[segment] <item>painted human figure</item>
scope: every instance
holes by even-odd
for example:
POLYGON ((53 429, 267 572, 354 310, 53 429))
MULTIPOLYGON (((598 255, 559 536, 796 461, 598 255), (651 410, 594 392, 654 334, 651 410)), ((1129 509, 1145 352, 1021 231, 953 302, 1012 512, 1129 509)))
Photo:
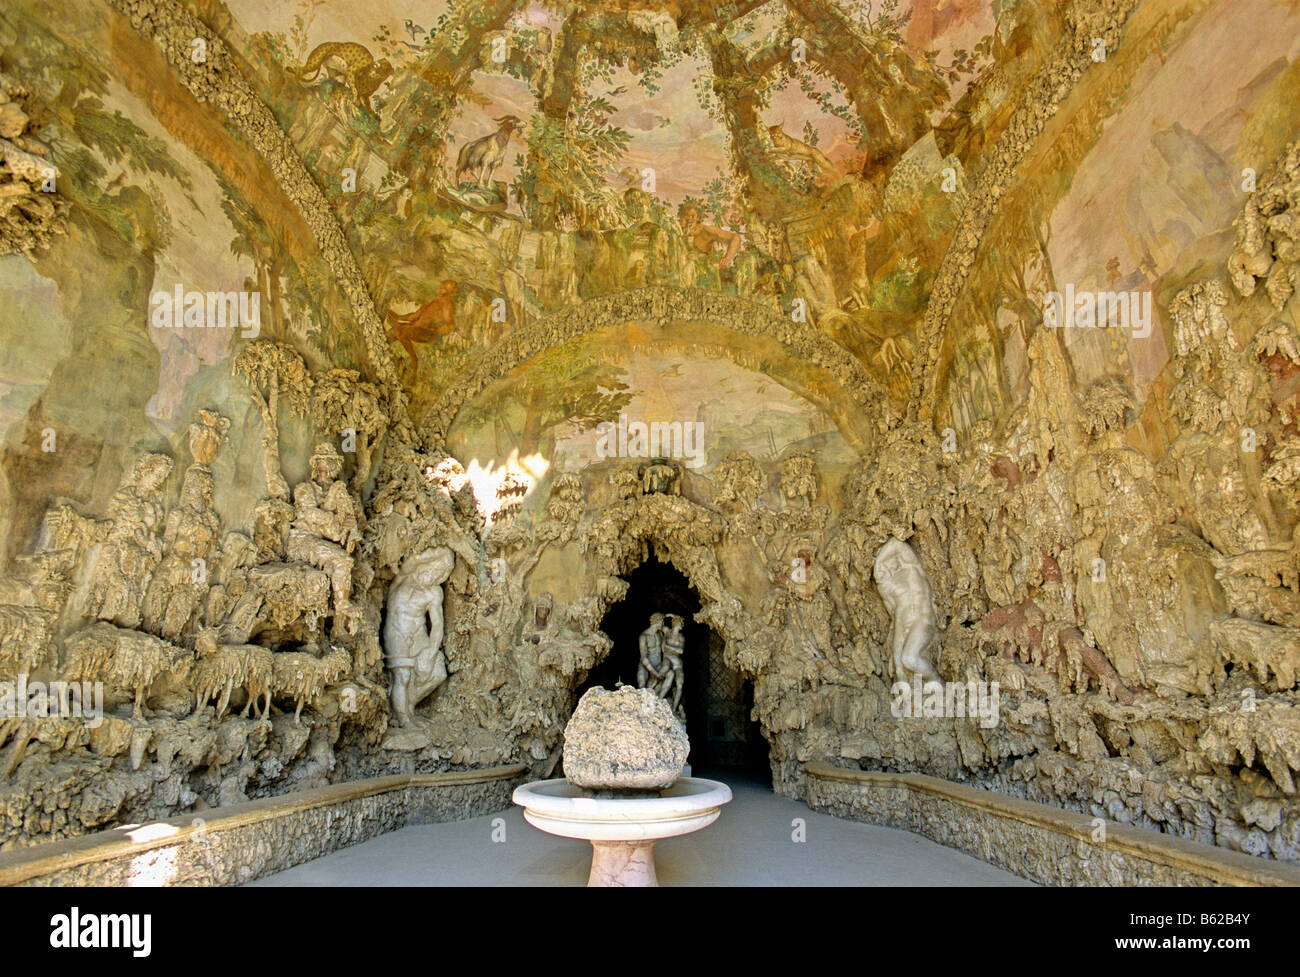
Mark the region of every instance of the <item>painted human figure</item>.
POLYGON ((717 267, 725 269, 732 264, 740 250, 743 242, 740 234, 703 223, 703 213, 696 204, 686 203, 679 208, 678 220, 684 235, 698 252, 707 255, 715 254, 719 246, 725 247, 725 252, 717 267))
POLYGON ((668 668, 667 673, 660 684, 660 696, 667 699, 671 696, 671 704, 675 714, 682 718, 681 702, 684 682, 684 670, 683 657, 685 646, 685 636, 683 632, 684 619, 681 615, 671 614, 667 616, 669 628, 663 637, 664 658, 668 668))
POLYGON ((938 645, 938 627, 931 586, 919 557, 909 545, 892 537, 879 551, 874 565, 873 574, 878 590, 892 620, 889 638, 896 682, 910 682, 915 675, 925 684, 941 681, 937 671, 928 657, 938 645))
POLYGON ((411 722, 415 706, 437 688, 447 677, 446 658, 442 647, 444 628, 442 584, 446 581, 454 565, 454 554, 448 547, 437 547, 408 559, 389 591, 384 637, 385 661, 392 675, 391 699, 392 709, 397 725, 404 726, 411 722))
POLYGON ((651 688, 659 695, 659 685, 666 673, 668 666, 664 659, 663 650, 664 616, 662 613, 656 612, 651 615, 649 627, 639 636, 639 663, 637 673, 637 686, 641 688, 651 688))

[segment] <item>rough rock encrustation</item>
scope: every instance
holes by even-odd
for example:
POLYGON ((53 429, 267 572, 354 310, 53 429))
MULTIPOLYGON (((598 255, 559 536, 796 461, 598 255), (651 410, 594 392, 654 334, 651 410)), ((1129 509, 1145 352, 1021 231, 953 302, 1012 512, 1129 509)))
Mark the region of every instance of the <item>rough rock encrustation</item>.
POLYGON ((684 768, 690 746, 684 727, 674 716, 670 706, 651 690, 623 686, 613 691, 598 687, 590 689, 582 696, 564 732, 564 773, 571 783, 593 790, 666 788, 676 781, 684 768))

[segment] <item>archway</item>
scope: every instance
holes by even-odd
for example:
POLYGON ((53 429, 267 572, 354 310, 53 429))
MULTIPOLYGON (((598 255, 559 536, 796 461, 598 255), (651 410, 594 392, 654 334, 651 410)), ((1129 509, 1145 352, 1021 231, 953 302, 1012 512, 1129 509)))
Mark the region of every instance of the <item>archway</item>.
MULTIPOLYGON (((852 443, 867 443, 873 436, 869 426, 862 426, 859 436, 848 436, 860 426, 861 418, 874 417, 891 424, 901 413, 878 378, 844 347, 810 324, 799 324, 768 307, 735 297, 705 292, 699 289, 656 286, 620 292, 589 300, 510 331, 505 340, 478 357, 472 369, 454 385, 448 388, 422 413, 419 424, 427 443, 444 446, 458 413, 488 387, 537 355, 592 332, 638 322, 667 327, 675 322, 699 339, 710 334, 722 350, 744 345, 744 336, 762 341, 765 360, 792 359, 820 383, 837 390, 831 402, 842 402, 842 408, 832 411, 852 443)), ((772 377, 785 384, 790 380, 778 370, 772 377)), ((806 396, 809 386, 792 387, 806 396)))
POLYGON ((722 657, 726 639, 707 625, 694 620, 703 602, 683 572, 652 554, 624 578, 629 585, 625 596, 606 611, 600 627, 613 643, 609 654, 590 671, 577 696, 595 686, 612 688, 619 682, 635 686, 639 661, 639 639, 654 612, 682 616, 685 636, 683 702, 693 772, 744 771, 770 784, 769 746, 753 718, 753 683, 726 665, 722 657))

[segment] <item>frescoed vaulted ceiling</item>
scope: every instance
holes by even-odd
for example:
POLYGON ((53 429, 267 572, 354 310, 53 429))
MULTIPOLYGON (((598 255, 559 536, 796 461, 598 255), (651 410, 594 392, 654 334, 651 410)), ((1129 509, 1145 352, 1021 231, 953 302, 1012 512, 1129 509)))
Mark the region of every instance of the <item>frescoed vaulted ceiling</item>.
MULTIPOLYGON (((798 391, 853 445, 903 414, 962 430, 980 420, 1006 426, 1025 404, 1033 337, 1051 282, 1150 289, 1167 297, 1196 276, 1196 261, 1229 248, 1239 172, 1276 159, 1295 120, 1297 6, 1285 0, 727 0, 585 2, 509 0, 117 0, 19 1, 0 11, 8 74, 30 88, 45 142, 101 256, 124 249, 140 267, 116 290, 118 319, 143 322, 150 292, 182 285, 257 289, 263 309, 261 336, 296 346, 312 365, 356 369, 391 398, 400 427, 427 444, 446 444, 462 404, 589 334, 637 325, 677 335, 670 357, 725 361, 798 391), (815 396, 752 347, 763 337, 820 372, 815 396), (1197 71, 1212 56, 1220 71, 1197 71)), ((234 355, 247 336, 149 332, 156 363, 119 405, 139 428, 179 423, 202 371, 234 355)), ((1169 360, 1167 314, 1156 304, 1161 327, 1145 339, 1103 333, 1052 337, 1076 380, 1124 374, 1140 400, 1169 360)), ((78 269, 70 253, 60 268, 5 271, 23 309, 54 281, 71 322, 78 269)), ((20 369, 7 378, 6 417, 23 418, 39 386, 20 369)))
POLYGON ((1015 35, 1064 29, 985 3, 841 6, 832 3, 560 4, 500 3, 404 5, 399 13, 361 4, 303 3, 285 12, 239 2, 197 11, 227 41, 338 215, 381 316, 400 345, 392 350, 418 422, 428 401, 511 330, 589 298, 651 286, 698 288, 741 297, 787 315, 799 296, 808 307, 797 316, 857 356, 899 405, 908 398, 908 369, 933 267, 946 247, 965 186, 960 152, 972 153, 997 134, 987 132, 976 147, 959 101, 1015 35), (460 169, 460 162, 486 148, 492 155, 488 170, 460 169), (504 299, 504 322, 490 310, 504 299), (947 192, 939 184, 951 163, 947 192))

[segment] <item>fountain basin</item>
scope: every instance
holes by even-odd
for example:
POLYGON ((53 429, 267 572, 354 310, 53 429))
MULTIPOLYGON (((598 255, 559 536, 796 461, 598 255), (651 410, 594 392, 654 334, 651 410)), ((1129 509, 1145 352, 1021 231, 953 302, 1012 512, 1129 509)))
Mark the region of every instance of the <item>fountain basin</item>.
POLYGON ((588 886, 657 886, 652 847, 660 839, 683 835, 706 827, 719 818, 722 806, 733 798, 729 787, 721 782, 685 776, 666 789, 646 792, 644 796, 600 797, 561 778, 518 786, 513 795, 514 803, 524 808, 524 817, 531 825, 553 835, 590 841, 594 848, 588 886))

